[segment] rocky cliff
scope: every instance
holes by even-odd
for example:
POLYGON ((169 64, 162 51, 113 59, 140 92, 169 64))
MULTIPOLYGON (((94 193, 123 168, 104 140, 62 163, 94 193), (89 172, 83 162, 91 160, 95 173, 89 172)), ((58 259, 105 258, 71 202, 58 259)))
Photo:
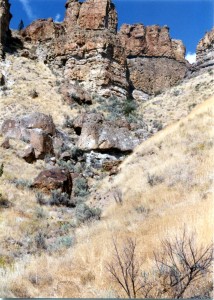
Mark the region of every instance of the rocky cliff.
POLYGON ((131 25, 123 25, 120 31, 117 34, 117 13, 114 4, 109 0, 97 1, 99 0, 88 0, 83 3, 76 0, 68 0, 66 4, 66 12, 64 22, 59 24, 54 23, 52 19, 35 21, 22 32, 25 43, 27 42, 34 46, 34 52, 33 57, 37 57, 49 63, 55 71, 59 73, 64 80, 61 90, 68 102, 73 100, 71 94, 75 94, 74 90, 77 89, 76 82, 81 83, 82 94, 88 92, 100 95, 106 97, 115 96, 121 98, 129 97, 132 93, 142 100, 144 99, 144 93, 149 94, 154 94, 167 88, 175 84, 184 77, 187 70, 187 66, 184 58, 185 54, 185 48, 181 41, 172 40, 169 35, 169 29, 165 26, 162 28, 158 25, 145 27, 141 24, 131 25))
POLYGON ((197 47, 196 54, 197 66, 198 64, 201 68, 213 66, 214 64, 214 27, 212 30, 206 33, 204 37, 200 40, 197 47))
POLYGON ((12 15, 10 13, 10 5, 8 1, 9 0, 0 0, 0 58, 3 54, 4 46, 6 42, 8 37, 10 36, 10 32, 9 25, 12 15))
POLYGON ((187 66, 185 60, 185 48, 182 41, 171 39, 169 35, 169 29, 167 26, 161 27, 157 25, 145 27, 143 24, 128 25, 124 24, 120 29, 119 36, 126 53, 128 67, 131 82, 134 88, 149 94, 154 94, 176 84, 179 80, 183 79, 187 70, 187 66))
MULTIPOLYGON (((172 39, 169 34, 169 28, 165 26, 161 27, 157 25, 147 26, 140 24, 129 25, 125 23, 117 33, 118 20, 116 8, 110 0, 87 0, 83 3, 77 0, 68 0, 65 5, 66 9, 65 17, 63 23, 56 23, 51 19, 38 19, 22 31, 20 38, 23 44, 22 56, 45 62, 61 80, 60 90, 67 102, 71 103, 77 100, 79 104, 92 102, 91 95, 100 96, 107 98, 113 96, 122 99, 130 97, 143 101, 148 99, 148 95, 157 94, 176 84, 185 77, 189 70, 191 72, 213 64, 213 30, 205 35, 197 47, 197 64, 191 69, 185 58, 185 48, 182 41, 172 39)), ((1 52, 3 55, 3 46, 10 35, 9 24, 11 17, 9 0, 0 0, 1 31, 1 52)))

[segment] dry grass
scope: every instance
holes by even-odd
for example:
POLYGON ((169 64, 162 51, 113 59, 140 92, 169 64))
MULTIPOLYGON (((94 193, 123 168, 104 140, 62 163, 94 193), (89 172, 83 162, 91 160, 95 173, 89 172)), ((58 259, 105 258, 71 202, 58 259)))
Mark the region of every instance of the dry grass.
POLYGON ((62 96, 58 93, 57 78, 44 63, 24 58, 25 57, 18 57, 11 55, 7 55, 4 63, 0 63, 0 67, 6 77, 6 86, 5 90, 0 92, 1 101, 0 106, 1 113, 0 120, 0 126, 5 119, 19 115, 36 111, 52 115, 54 121, 59 127, 64 121, 64 116, 69 114, 68 106, 63 101, 62 96), (32 98, 31 93, 35 90, 38 94, 38 98, 32 98))
MULTIPOLYGON (((136 238, 138 242, 138 252, 143 258, 143 269, 148 270, 152 269, 153 257, 153 251, 159 250, 161 239, 172 236, 186 225, 189 230, 195 230, 197 234, 198 244, 209 244, 212 239, 213 231, 213 196, 212 192, 214 163, 213 158, 213 120, 214 96, 194 110, 188 117, 168 127, 136 148, 135 152, 122 164, 120 173, 109 183, 109 178, 105 179, 96 191, 103 197, 99 203, 104 209, 102 219, 91 224, 83 225, 76 230, 76 243, 74 247, 63 252, 57 251, 50 256, 44 253, 40 257, 34 256, 26 257, 13 265, 14 270, 7 269, 0 279, 0 287, 1 295, 23 297, 110 297, 123 296, 111 280, 105 268, 106 262, 111 260, 112 236, 116 236, 119 242, 124 241, 126 237, 131 236, 136 238), (121 190, 123 195, 123 204, 116 204, 111 193, 116 188, 121 190), (104 194, 111 194, 109 198, 104 198, 104 194)), ((1 228, 8 228, 7 222, 12 222, 12 226, 16 226, 16 236, 20 229, 20 225, 13 220, 15 211, 11 210, 1 215, 1 228)), ((90 203, 98 205, 97 201, 92 197, 90 203)), ((25 197, 30 196, 31 191, 25 191, 25 197)), ((31 204, 25 201, 26 208, 31 204)))

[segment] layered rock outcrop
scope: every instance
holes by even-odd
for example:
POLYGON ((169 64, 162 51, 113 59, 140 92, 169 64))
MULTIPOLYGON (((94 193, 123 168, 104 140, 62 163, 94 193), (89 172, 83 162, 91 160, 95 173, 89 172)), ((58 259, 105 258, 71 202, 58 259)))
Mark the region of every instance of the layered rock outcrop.
POLYGON ((121 28, 119 35, 122 45, 125 50, 127 58, 128 67, 130 75, 130 79, 134 89, 150 94, 154 94, 174 85, 186 75, 187 67, 185 60, 185 48, 182 41, 171 39, 169 35, 169 29, 167 26, 161 27, 157 25, 146 27, 142 24, 129 25, 125 24, 121 28))
POLYGON ((10 33, 9 24, 12 16, 10 12, 10 5, 8 0, 0 0, 0 57, 3 56, 3 52, 5 44, 7 40, 10 36, 10 33))
MULTIPOLYGON (((47 62, 64 80, 61 91, 68 102, 75 100, 75 94, 79 94, 79 89, 75 92, 77 82, 81 84, 81 94, 94 93, 106 97, 114 96, 124 98, 129 97, 134 89, 135 91, 134 95, 140 95, 140 92, 149 94, 153 94, 175 84, 184 77, 187 69, 184 57, 185 53, 185 48, 181 41, 172 40, 169 35, 169 28, 165 26, 161 27, 156 25, 146 27, 142 24, 128 25, 123 25, 119 33, 117 33, 117 13, 114 4, 109 0, 88 0, 82 3, 77 0, 68 0, 66 4, 66 11, 64 23, 54 23, 52 19, 45 20, 41 19, 34 22, 24 30, 22 32, 25 41, 30 41, 35 46, 35 56, 47 62)), ((80 102, 84 103, 88 100, 83 97, 80 102)))
POLYGON ((206 33, 204 37, 200 40, 197 46, 196 55, 197 66, 200 66, 200 68, 209 67, 214 65, 214 27, 212 30, 206 33))

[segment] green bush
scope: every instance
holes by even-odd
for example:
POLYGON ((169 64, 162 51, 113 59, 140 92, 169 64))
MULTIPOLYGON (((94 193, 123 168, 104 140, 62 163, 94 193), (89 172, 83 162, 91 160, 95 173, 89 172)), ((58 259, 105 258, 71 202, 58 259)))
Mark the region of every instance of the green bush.
POLYGON ((31 188, 32 184, 32 181, 24 179, 15 179, 11 182, 13 182, 17 188, 29 188, 27 189, 31 188))
POLYGON ((51 193, 50 200, 49 198, 49 203, 52 207, 54 205, 58 206, 62 206, 73 207, 74 206, 68 194, 66 193, 62 193, 62 192, 57 190, 53 190, 51 193))
POLYGON ((75 212, 75 214, 77 221, 82 222, 80 223, 87 221, 95 219, 95 220, 99 220, 101 215, 101 210, 98 208, 91 208, 87 205, 84 203, 80 203, 82 204, 77 205, 75 212))
POLYGON ((88 189, 88 184, 86 179, 82 177, 81 177, 74 179, 74 196, 77 197, 84 197, 88 195, 89 194, 88 189))
POLYGON ((128 116, 133 113, 136 109, 137 108, 136 106, 136 102, 135 104, 134 100, 127 99, 124 104, 123 111, 126 116, 128 116))

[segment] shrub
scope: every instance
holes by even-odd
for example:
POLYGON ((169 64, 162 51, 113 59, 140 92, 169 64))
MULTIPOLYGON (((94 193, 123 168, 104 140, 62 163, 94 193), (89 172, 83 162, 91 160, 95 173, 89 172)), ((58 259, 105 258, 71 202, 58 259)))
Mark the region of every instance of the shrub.
POLYGON ((156 120, 154 120, 153 125, 153 127, 157 129, 159 131, 163 129, 163 127, 162 123, 156 120))
POLYGON ((147 177, 147 181, 150 186, 154 186, 163 182, 164 181, 163 177, 155 175, 152 175, 148 174, 147 177))
POLYGON ((77 205, 75 212, 75 214, 77 221, 82 222, 88 221, 93 219, 98 220, 100 219, 101 214, 101 210, 98 208, 91 208, 87 205, 84 203, 77 205))
POLYGON ((45 238, 44 234, 40 231, 35 235, 34 241, 35 239, 36 247, 39 249, 44 249, 48 248, 46 246, 45 238))
POLYGON ((71 151, 71 155, 72 159, 77 160, 78 160, 79 157, 83 156, 83 151, 77 147, 75 145, 71 151))
POLYGON ((174 90, 173 95, 176 96, 180 95, 180 90, 174 90))
POLYGON ((33 183, 29 180, 23 179, 14 179, 13 182, 15 185, 15 186, 19 188, 19 187, 24 188, 29 188, 27 189, 31 188, 32 184, 33 183))
POLYGON ((73 121, 68 115, 67 117, 66 115, 65 120, 63 124, 63 128, 73 128, 73 121))
POLYGON ((54 205, 58 206, 62 206, 73 207, 74 206, 68 194, 66 193, 62 193, 61 191, 57 190, 53 190, 51 193, 50 200, 49 198, 49 203, 52 207, 54 205))
POLYGON ((86 179, 82 177, 79 177, 74 180, 74 196, 77 197, 84 197, 88 195, 89 194, 88 189, 88 184, 86 179))
POLYGON ((41 219, 45 218, 46 216, 46 214, 42 207, 37 207, 35 210, 35 214, 36 218, 41 219))
POLYGON ((173 240, 167 239, 162 242, 162 249, 158 249, 158 253, 154 253, 154 263, 155 267, 152 274, 144 272, 141 267, 143 260, 137 253, 137 241, 131 238, 125 240, 122 248, 118 246, 118 244, 114 238, 113 241, 113 257, 111 262, 106 265, 107 269, 110 273, 112 278, 123 292, 130 298, 149 298, 153 299, 170 298, 177 299, 185 297, 186 290, 191 293, 193 299, 195 295, 195 289, 198 294, 203 296, 204 281, 205 275, 211 274, 212 270, 211 269, 213 261, 213 245, 197 247, 195 241, 194 235, 187 234, 185 227, 181 236, 176 236, 173 240), (202 284, 200 284, 200 280, 202 280, 202 284))
POLYGON ((37 192, 35 196, 36 198, 37 203, 41 205, 47 204, 47 202, 45 198, 43 193, 39 192, 37 192))
POLYGON ((123 111, 126 116, 128 116, 133 113, 136 109, 137 107, 135 102, 134 101, 134 100, 127 99, 124 104, 123 111))
POLYGON ((55 239, 55 241, 51 243, 48 247, 48 250, 52 252, 58 251, 59 250, 63 248, 69 248, 73 246, 75 242, 75 241, 74 237, 67 235, 66 236, 62 236, 55 239))

